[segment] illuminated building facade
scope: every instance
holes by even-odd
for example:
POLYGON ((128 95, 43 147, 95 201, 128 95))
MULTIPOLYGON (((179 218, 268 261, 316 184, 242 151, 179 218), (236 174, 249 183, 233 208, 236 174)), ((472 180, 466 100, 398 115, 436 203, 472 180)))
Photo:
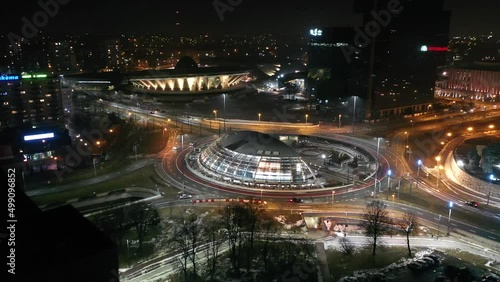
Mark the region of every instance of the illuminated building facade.
POLYGON ((146 71, 145 75, 141 74, 128 78, 133 91, 151 94, 168 96, 173 95, 179 96, 188 95, 193 95, 218 94, 238 90, 244 88, 247 82, 251 81, 250 71, 244 70, 229 70, 215 67, 211 68, 198 68, 197 64, 189 57, 185 57, 180 59, 174 70, 156 71, 146 71))
POLYGON ((241 131, 227 134, 215 141, 200 153, 198 160, 199 166, 205 174, 210 175, 215 178, 221 178, 226 181, 230 181, 234 183, 252 185, 266 184, 270 187, 281 184, 298 185, 305 185, 312 174, 311 170, 301 158, 298 153, 281 141, 269 135, 251 131, 241 131))
POLYGON ((482 102, 496 102, 500 94, 500 63, 474 63, 470 64, 458 65, 448 69, 443 74, 444 79, 437 82, 435 93, 435 98, 442 98, 452 100, 471 102, 479 101, 482 102))
POLYGON ((36 127, 64 125, 62 99, 60 92, 59 77, 45 74, 23 74, 21 75, 5 75, 2 77, 11 77, 11 79, 0 80, 0 129, 17 127, 25 125, 36 127))

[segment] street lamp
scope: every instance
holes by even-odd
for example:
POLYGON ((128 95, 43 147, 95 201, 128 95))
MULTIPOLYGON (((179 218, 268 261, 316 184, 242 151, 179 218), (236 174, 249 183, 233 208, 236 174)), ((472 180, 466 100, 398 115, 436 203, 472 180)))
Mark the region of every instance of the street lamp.
POLYGON ((356 100, 357 96, 354 96, 353 110, 353 114, 352 129, 353 134, 354 132, 354 125, 355 121, 356 109, 356 100))
POLYGON ((380 141, 380 137, 377 137, 377 142, 376 159, 376 165, 374 177, 375 177, 374 182, 374 197, 376 193, 377 183, 378 174, 379 162, 379 153, 380 141))
POLYGON ((322 154, 321 157, 323 160, 323 164, 326 165, 326 155, 324 154, 322 154))
POLYGON ((341 125, 341 120, 342 114, 339 114, 338 126, 340 129, 341 125))
POLYGON ((453 203, 451 200, 449 203, 449 213, 448 224, 448 228, 447 235, 449 235, 450 231, 451 218, 451 214, 453 205, 453 203))
POLYGON ((213 110, 214 116, 215 114, 215 119, 217 119, 217 110, 213 110))
POLYGON ((473 131, 473 127, 469 127, 466 129, 470 132, 473 131))
POLYGON ((497 180, 496 179, 494 175, 492 173, 489 177, 490 181, 489 192, 488 191, 487 201, 487 205, 489 205, 490 196, 493 184, 493 181, 497 180))
POLYGON ((226 117, 226 112, 225 108, 226 100, 226 94, 223 94, 223 110, 224 118, 223 116, 224 122, 224 132, 226 132, 226 125, 225 121, 226 117))
MULTIPOLYGON (((416 185, 416 189, 418 189, 419 174, 421 166, 422 166, 422 162, 423 161, 419 160, 417 162, 417 174, 416 185)), ((411 193, 411 184, 410 186, 410 195, 411 193)))
POLYGON ((261 189, 260 192, 260 198, 262 202, 263 196, 263 189, 261 189))
POLYGON ((395 194, 392 194, 392 199, 394 203, 395 201, 395 194))
POLYGON ((332 205, 334 203, 334 199, 335 191, 332 191, 332 205))
POLYGON ((305 117, 305 122, 307 125, 308 118, 308 114, 306 114, 305 117))
POLYGON ((390 170, 389 169, 387 173, 388 179, 388 190, 390 187, 390 182, 392 171, 390 170))
POLYGON ((258 113, 258 119, 260 123, 261 120, 261 113, 258 113))
POLYGON ((438 156, 435 158, 437 162, 436 170, 437 168, 437 173, 436 188, 440 187, 439 186, 440 169, 440 164, 441 158, 442 157, 438 156))

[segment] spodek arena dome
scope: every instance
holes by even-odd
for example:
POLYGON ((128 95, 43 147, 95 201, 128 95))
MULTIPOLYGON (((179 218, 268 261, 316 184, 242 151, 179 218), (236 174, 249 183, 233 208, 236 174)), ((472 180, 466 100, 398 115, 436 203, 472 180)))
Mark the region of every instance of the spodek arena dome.
POLYGON ((269 135, 251 131, 240 131, 227 134, 221 137, 212 143, 200 153, 199 160, 200 168, 206 173, 216 178, 222 178, 227 181, 244 184, 303 184, 308 183, 308 178, 312 176, 312 172, 307 165, 301 158, 297 152, 281 141, 269 135))

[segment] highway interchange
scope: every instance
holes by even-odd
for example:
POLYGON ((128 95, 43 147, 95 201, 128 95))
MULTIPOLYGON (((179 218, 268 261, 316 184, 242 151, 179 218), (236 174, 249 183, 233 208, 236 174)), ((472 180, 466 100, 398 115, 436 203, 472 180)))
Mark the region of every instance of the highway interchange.
MULTIPOLYGON (((454 213, 460 211, 469 214, 474 213, 479 219, 492 224, 489 229, 451 218, 449 222, 446 213, 438 214, 421 207, 405 203, 386 201, 390 210, 397 213, 411 212, 416 214, 431 227, 441 226, 443 234, 448 224, 453 232, 463 231, 471 237, 485 239, 493 248, 500 249, 500 198, 491 196, 489 203, 491 207, 485 207, 486 195, 468 189, 448 179, 445 173, 440 174, 440 180, 436 181, 435 174, 435 156, 446 156, 467 137, 500 134, 488 127, 496 121, 500 115, 500 111, 492 111, 469 114, 456 113, 431 116, 415 117, 403 127, 391 133, 391 128, 379 127, 379 133, 375 134, 365 127, 355 127, 356 135, 349 134, 351 127, 338 128, 330 124, 281 123, 237 120, 208 119, 199 117, 180 115, 175 116, 111 102, 102 102, 105 109, 130 117, 132 114, 137 122, 152 122, 167 129, 170 137, 164 150, 155 158, 141 160, 121 170, 84 181, 76 185, 57 187, 58 191, 77 188, 111 179, 145 166, 153 164, 157 173, 164 181, 186 193, 193 194, 195 199, 252 197, 257 199, 262 198, 269 202, 268 208, 288 208, 304 212, 317 212, 334 217, 340 217, 347 211, 353 218, 360 217, 360 210, 370 201, 375 190, 374 181, 349 189, 336 190, 334 205, 329 201, 332 190, 310 192, 278 193, 270 191, 241 192, 229 185, 213 184, 196 177, 187 170, 183 161, 187 153, 194 148, 188 144, 195 140, 197 145, 209 142, 218 137, 218 131, 209 128, 220 126, 219 132, 225 127, 232 130, 252 130, 272 134, 305 135, 338 140, 358 146, 374 156, 378 153, 382 168, 392 170, 393 182, 401 179, 412 182, 419 181, 418 189, 427 192, 427 195, 441 199, 444 209, 450 201, 455 203, 454 213), (479 209, 464 205, 466 200, 476 199, 482 204, 479 209), (302 204, 288 203, 287 199, 293 196, 301 197, 307 200, 302 204), (416 160, 421 160, 428 171, 419 170, 416 160), (179 151, 171 148, 179 145, 183 146, 179 151), (183 144, 181 145, 181 132, 183 132, 183 144), (474 132, 466 129, 473 126, 474 132), (407 155, 408 151, 413 151, 413 155, 407 155)), ((179 200, 172 201, 161 197, 155 197, 150 201, 157 207, 192 205, 191 201, 179 200)), ((31 196, 57 192, 52 190, 38 190, 28 192, 31 196)), ((492 252, 492 258, 499 255, 495 251, 485 248, 485 252, 492 252)))

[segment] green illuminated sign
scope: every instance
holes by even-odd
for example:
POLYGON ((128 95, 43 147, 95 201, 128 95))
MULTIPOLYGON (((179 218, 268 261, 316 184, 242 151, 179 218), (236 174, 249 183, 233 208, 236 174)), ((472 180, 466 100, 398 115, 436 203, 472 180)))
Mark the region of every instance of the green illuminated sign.
POLYGON ((22 77, 24 79, 41 78, 46 78, 47 76, 47 74, 23 74, 22 77))

